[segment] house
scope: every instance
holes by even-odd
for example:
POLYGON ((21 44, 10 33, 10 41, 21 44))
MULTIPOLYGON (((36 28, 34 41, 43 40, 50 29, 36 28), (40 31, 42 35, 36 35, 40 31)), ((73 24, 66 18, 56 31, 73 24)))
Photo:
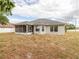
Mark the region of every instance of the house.
POLYGON ((0 24, 0 33, 8 33, 15 32, 15 28, 14 24, 10 24, 4 25, 0 24))
POLYGON ((50 34, 63 35, 65 32, 65 23, 57 21, 47 19, 43 18, 39 19, 31 21, 27 21, 15 24, 15 32, 19 34, 50 34))

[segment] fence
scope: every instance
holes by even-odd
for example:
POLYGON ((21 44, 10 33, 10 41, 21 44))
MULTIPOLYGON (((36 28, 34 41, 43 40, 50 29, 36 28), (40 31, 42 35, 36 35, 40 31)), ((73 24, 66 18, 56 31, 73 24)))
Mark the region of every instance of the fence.
POLYGON ((15 32, 15 28, 0 28, 0 33, 6 33, 15 32))

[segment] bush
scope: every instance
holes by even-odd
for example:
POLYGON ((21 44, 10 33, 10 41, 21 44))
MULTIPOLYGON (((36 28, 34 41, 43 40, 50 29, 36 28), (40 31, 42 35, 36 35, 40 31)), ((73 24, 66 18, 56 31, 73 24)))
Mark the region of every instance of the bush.
POLYGON ((71 24, 67 25, 66 26, 67 31, 68 30, 77 28, 74 26, 76 25, 71 24))

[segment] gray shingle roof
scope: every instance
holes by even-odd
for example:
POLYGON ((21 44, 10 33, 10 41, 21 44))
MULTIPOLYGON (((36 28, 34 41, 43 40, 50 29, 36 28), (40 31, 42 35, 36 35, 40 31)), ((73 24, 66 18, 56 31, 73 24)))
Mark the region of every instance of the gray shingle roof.
POLYGON ((45 19, 42 18, 40 19, 38 19, 28 22, 27 21, 16 24, 19 25, 26 25, 24 24, 33 25, 65 25, 65 23, 53 20, 46 19, 44 18, 45 19))
POLYGON ((24 22, 17 23, 14 25, 25 25, 29 23, 28 21, 24 21, 24 22))

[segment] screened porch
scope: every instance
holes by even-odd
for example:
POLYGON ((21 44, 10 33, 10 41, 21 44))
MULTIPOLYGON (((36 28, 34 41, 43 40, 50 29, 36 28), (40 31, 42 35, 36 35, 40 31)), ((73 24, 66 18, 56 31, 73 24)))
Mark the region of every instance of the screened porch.
POLYGON ((34 33, 34 26, 32 25, 16 25, 15 27, 15 31, 19 33, 34 33))

